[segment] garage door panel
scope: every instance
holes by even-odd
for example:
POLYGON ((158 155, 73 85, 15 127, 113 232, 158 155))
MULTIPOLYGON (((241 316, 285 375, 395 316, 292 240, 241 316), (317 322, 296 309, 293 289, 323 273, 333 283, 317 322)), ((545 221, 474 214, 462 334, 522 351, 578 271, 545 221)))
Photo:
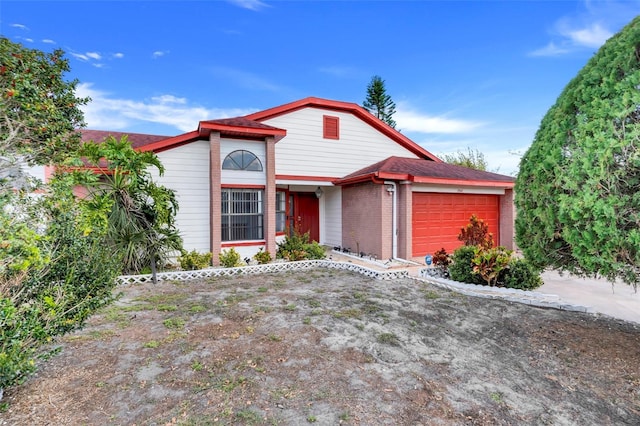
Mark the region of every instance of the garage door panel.
POLYGON ((413 193, 412 224, 413 242, 412 246, 413 256, 423 256, 428 253, 432 254, 443 247, 450 253, 463 244, 457 238, 462 228, 467 225, 472 214, 484 220, 489 227, 489 231, 494 234, 494 239, 498 242, 499 206, 499 195, 465 194, 413 193))

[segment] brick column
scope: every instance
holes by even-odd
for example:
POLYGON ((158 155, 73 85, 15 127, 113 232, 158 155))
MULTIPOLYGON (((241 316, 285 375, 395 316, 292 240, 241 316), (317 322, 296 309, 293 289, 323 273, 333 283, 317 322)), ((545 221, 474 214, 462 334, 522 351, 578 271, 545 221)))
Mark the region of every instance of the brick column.
POLYGON ((402 182, 397 185, 398 195, 397 217, 398 221, 398 257, 410 260, 412 257, 412 186, 411 182, 402 182))
POLYGON ((264 215, 264 227, 265 251, 269 252, 275 259, 276 251, 276 215, 275 208, 276 204, 275 159, 275 141, 274 137, 268 137, 265 139, 266 155, 266 164, 265 171, 266 177, 264 215))
POLYGON ((210 137, 210 242, 211 246, 210 250, 213 255, 213 262, 215 266, 219 264, 219 255, 221 248, 221 175, 220 132, 211 132, 210 137))
POLYGON ((513 189, 506 189, 505 194, 500 196, 499 203, 500 203, 499 210, 499 244, 509 249, 516 249, 515 240, 515 217, 514 194, 513 189))

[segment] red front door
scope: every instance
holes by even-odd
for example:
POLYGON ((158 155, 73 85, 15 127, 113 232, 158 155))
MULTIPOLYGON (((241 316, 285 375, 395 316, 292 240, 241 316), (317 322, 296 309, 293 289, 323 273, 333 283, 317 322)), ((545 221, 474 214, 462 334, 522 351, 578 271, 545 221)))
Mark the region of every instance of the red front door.
POLYGON ((319 241, 319 203, 315 193, 291 193, 290 198, 290 206, 289 225, 290 229, 295 229, 301 233, 309 232, 311 241, 319 241))

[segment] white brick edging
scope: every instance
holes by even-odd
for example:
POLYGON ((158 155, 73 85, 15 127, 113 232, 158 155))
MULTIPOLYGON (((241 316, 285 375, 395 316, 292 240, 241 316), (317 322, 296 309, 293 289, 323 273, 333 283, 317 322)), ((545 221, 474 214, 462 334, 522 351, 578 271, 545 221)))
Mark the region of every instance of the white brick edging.
MULTIPOLYGON (((284 262, 228 268, 210 268, 192 271, 183 271, 161 272, 157 274, 157 281, 185 281, 208 278, 250 275, 306 270, 321 268, 347 270, 380 280, 390 280, 404 278, 409 278, 407 270, 379 271, 351 263, 347 262, 337 262, 329 260, 308 260, 306 261, 284 262)), ((146 274, 144 275, 125 275, 117 277, 117 285, 123 285, 144 283, 152 281, 152 274, 146 274)))
POLYGON ((526 304, 533 306, 544 307, 577 312, 592 312, 591 307, 567 303, 562 301, 559 296, 551 294, 540 293, 535 291, 527 291, 518 289, 495 287, 474 284, 464 283, 448 279, 438 278, 428 275, 424 269, 419 271, 419 277, 412 277, 419 281, 426 282, 436 286, 467 295, 486 298, 507 300, 508 301, 526 304))

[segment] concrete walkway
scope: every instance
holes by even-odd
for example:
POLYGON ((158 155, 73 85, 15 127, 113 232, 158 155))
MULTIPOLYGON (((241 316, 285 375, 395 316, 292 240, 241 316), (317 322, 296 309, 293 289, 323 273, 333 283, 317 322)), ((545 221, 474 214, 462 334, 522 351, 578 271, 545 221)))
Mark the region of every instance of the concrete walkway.
MULTIPOLYGON (((483 297, 494 297, 533 305, 554 307, 605 315, 640 324, 640 292, 635 292, 632 286, 620 282, 613 285, 609 282, 604 280, 578 278, 568 274, 561 275, 554 271, 547 271, 542 274, 544 285, 534 291, 523 292, 516 290, 483 286, 470 285, 443 280, 437 280, 447 288, 467 294, 483 297)), ((328 253, 333 260, 347 262, 352 262, 373 269, 383 269, 382 263, 366 261, 354 256, 349 256, 334 252, 328 253)), ((418 277, 419 273, 427 265, 409 265, 395 264, 388 269, 407 269, 410 276, 418 277)))
POLYGON ((545 284, 535 291, 542 293, 559 295, 560 300, 570 303, 587 306, 590 312, 603 314, 620 319, 640 324, 640 292, 636 292, 632 286, 619 282, 613 284, 605 280, 580 278, 567 274, 562 275, 554 271, 548 271, 541 274, 545 284))

